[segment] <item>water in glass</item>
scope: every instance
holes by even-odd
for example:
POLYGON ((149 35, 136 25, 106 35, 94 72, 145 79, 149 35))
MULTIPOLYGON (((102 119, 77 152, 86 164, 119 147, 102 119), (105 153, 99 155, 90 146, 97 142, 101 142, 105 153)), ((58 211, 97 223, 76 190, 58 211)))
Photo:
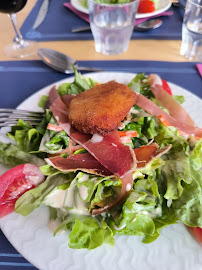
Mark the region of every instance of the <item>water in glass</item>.
POLYGON ((127 50, 129 42, 133 29, 133 24, 131 24, 131 19, 127 17, 126 11, 123 9, 119 9, 112 12, 110 11, 106 12, 106 11, 101 12, 94 17, 94 21, 91 24, 91 28, 94 36, 95 42, 95 48, 97 52, 102 52, 107 55, 114 54, 118 54, 127 50))

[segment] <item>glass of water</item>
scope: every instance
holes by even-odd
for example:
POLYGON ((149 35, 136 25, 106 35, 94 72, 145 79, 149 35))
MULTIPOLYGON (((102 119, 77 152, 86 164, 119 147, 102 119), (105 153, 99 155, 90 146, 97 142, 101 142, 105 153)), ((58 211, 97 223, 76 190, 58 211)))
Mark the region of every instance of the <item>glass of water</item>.
POLYGON ((95 50, 100 53, 107 55, 116 55, 121 53, 127 51, 129 43, 133 30, 135 18, 137 11, 139 0, 134 0, 128 3, 118 4, 110 4, 95 2, 99 0, 88 0, 88 5, 90 20, 90 24, 95 43, 95 50))
POLYGON ((184 17, 182 31, 182 42, 181 47, 180 54, 184 56, 190 60, 198 61, 202 61, 202 0, 187 0, 187 2, 184 17))

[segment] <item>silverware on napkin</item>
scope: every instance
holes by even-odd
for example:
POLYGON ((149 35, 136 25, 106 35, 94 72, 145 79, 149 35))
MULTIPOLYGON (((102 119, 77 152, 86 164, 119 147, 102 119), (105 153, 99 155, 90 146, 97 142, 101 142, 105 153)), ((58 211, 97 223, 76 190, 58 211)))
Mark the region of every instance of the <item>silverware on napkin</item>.
POLYGON ((44 20, 47 14, 49 5, 49 0, 43 0, 43 1, 40 8, 37 16, 34 23, 33 27, 32 27, 34 30, 41 25, 41 24, 44 20))
MULTIPOLYGON (((159 19, 149 19, 151 20, 147 20, 138 24, 134 26, 133 30, 136 31, 143 32, 160 27, 162 25, 163 21, 159 19)), ((86 31, 91 30, 90 26, 84 26, 86 27, 82 27, 72 28, 72 32, 74 33, 86 31)))

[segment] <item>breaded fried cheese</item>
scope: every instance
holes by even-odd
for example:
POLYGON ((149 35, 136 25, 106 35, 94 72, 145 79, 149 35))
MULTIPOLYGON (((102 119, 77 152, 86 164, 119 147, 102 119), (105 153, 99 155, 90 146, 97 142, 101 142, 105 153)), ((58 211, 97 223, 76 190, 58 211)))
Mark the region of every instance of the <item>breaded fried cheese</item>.
POLYGON ((86 91, 81 93, 71 101, 69 109, 69 119, 72 126, 76 128, 79 132, 89 134, 93 134, 97 133, 103 135, 108 133, 117 128, 119 124, 125 117, 131 108, 134 104, 136 100, 136 94, 127 86, 123 84, 118 83, 114 81, 109 82, 104 84, 97 85, 90 89, 86 91))

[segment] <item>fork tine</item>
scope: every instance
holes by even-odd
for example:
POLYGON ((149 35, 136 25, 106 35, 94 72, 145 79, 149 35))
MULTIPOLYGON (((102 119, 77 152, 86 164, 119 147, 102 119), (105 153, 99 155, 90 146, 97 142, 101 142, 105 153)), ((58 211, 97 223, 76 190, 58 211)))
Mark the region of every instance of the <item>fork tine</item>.
MULTIPOLYGON (((3 127, 7 127, 17 125, 18 121, 17 120, 15 121, 8 121, 1 123, 0 121, 0 128, 3 127)), ((30 125, 35 126, 39 124, 39 120, 38 122, 27 121, 30 125)))
POLYGON ((0 127, 12 126, 17 124, 18 123, 18 119, 21 119, 28 122, 30 124, 34 126, 38 124, 42 119, 44 115, 44 112, 35 112, 26 110, 22 110, 14 109, 0 108, 0 127))
MULTIPOLYGON (((34 121, 39 122, 43 119, 39 118, 25 117, 21 117, 19 118, 25 121, 26 121, 36 122, 34 121)), ((1 118, 0 116, 0 123, 3 122, 11 120, 17 120, 19 119, 15 117, 11 117, 1 118)))
POLYGON ((34 118, 38 119, 42 119, 42 115, 35 115, 23 114, 7 113, 0 113, 0 121, 4 119, 5 118, 14 119, 18 119, 20 118, 25 120, 25 118, 33 119, 34 118))
POLYGON ((45 112, 38 112, 26 110, 13 109, 5 108, 0 108, 0 113, 13 113, 26 114, 41 115, 45 114, 43 113, 45 112))

